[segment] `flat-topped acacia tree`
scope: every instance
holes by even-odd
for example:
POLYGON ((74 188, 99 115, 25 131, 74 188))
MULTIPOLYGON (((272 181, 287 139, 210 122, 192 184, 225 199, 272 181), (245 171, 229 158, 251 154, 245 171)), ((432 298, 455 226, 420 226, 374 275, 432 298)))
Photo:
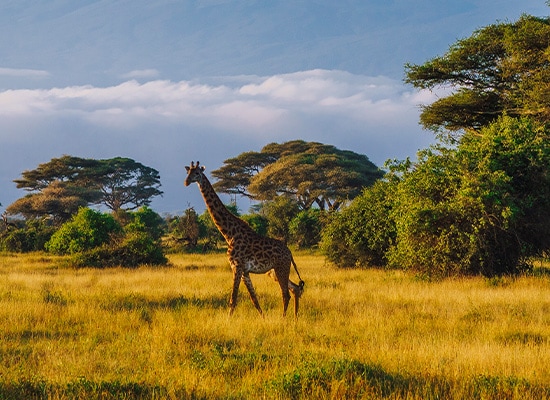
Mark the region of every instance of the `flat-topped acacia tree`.
POLYGON ((336 210, 345 202, 352 199, 361 193, 362 189, 371 185, 384 174, 369 160, 367 156, 346 150, 341 150, 333 146, 315 142, 306 142, 302 140, 295 140, 280 144, 272 143, 267 145, 259 152, 246 152, 236 157, 224 161, 224 166, 211 172, 219 180, 212 185, 216 190, 230 194, 237 194, 257 200, 273 200, 281 194, 296 201, 301 209, 306 210, 315 205, 320 209, 336 210), (291 170, 291 174, 283 172, 291 170))
POLYGON ((146 166, 129 158, 116 157, 111 159, 96 160, 65 155, 59 158, 54 158, 48 162, 39 165, 36 169, 24 171, 21 178, 14 180, 18 188, 28 191, 28 195, 17 200, 6 208, 10 214, 20 214, 27 218, 50 216, 56 223, 61 223, 66 221, 77 212, 80 207, 92 204, 101 204, 116 212, 122 209, 130 210, 149 205, 152 198, 162 194, 159 174, 157 170, 146 166))

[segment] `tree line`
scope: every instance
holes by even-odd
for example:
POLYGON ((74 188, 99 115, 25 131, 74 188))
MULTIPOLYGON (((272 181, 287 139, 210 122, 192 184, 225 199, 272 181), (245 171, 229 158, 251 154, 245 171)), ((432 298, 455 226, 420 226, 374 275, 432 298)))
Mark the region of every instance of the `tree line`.
MULTIPOLYGON (((7 207, 4 216, 12 215, 11 221, 0 228, 0 249, 12 251, 46 250, 53 253, 72 255, 74 265, 110 265, 163 262, 159 251, 208 251, 223 246, 223 240, 206 212, 199 216, 193 208, 189 208, 181 215, 162 217, 148 207, 153 197, 161 194, 159 172, 131 159, 118 157, 106 160, 85 159, 68 155, 40 164, 35 170, 24 171, 21 178, 14 180, 18 187, 30 192, 7 207), (136 248, 139 241, 129 241, 142 233, 141 245, 150 251, 136 248), (92 206, 107 208, 111 212, 105 213, 92 210, 92 206), (18 215, 23 219, 12 219, 18 215), (152 229, 158 233, 151 235, 152 229)), ((271 143, 258 152, 247 152, 226 161, 223 167, 212 173, 218 177, 217 190, 232 194, 239 194, 258 201, 249 214, 242 215, 235 205, 228 205, 229 209, 246 221, 259 233, 280 238, 299 247, 314 247, 319 242, 324 210, 335 210, 360 193, 362 187, 370 185, 384 174, 365 156, 319 143, 296 140, 280 144, 271 143), (286 168, 292 168, 287 180, 273 178, 286 168)))
MULTIPOLYGON (((470 274, 497 275, 522 272, 532 267, 533 257, 545 256, 550 248, 550 76, 548 60, 550 37, 550 19, 524 15, 517 21, 494 24, 480 29, 451 46, 447 52, 420 65, 406 64, 405 81, 418 89, 446 89, 446 94, 433 103, 423 106, 419 122, 436 135, 436 143, 418 153, 416 160, 389 160, 383 169, 377 168, 366 156, 325 144, 300 140, 268 144, 258 152, 250 151, 224 161, 223 166, 212 172, 216 191, 250 198, 256 202, 249 214, 239 215, 260 233, 280 238, 297 247, 320 247, 329 260, 340 267, 375 266, 409 269, 428 276, 448 276, 470 274)), ((159 172, 130 159, 94 160, 65 156, 25 172, 15 183, 30 193, 7 207, 8 213, 25 217, 16 230, 5 217, 0 243, 3 248, 44 249, 62 254, 71 253, 75 243, 75 254, 86 255, 83 262, 118 261, 133 249, 148 248, 153 260, 163 261, 160 249, 172 248, 189 251, 204 251, 217 248, 222 240, 206 212, 200 215, 191 207, 181 215, 162 218, 148 207, 153 196, 161 195, 159 172), (108 218, 89 211, 90 205, 102 205, 112 211, 108 218), (109 227, 98 242, 85 235, 109 227)), ((239 214, 240 210, 229 204, 230 211, 239 214)))

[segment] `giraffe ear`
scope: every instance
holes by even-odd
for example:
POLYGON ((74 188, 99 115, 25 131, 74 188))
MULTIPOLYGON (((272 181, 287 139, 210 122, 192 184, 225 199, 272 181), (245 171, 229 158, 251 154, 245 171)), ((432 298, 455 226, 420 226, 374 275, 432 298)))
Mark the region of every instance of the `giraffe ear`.
POLYGON ((189 172, 190 168, 189 166, 185 166, 186 171, 189 172))
POLYGON ((205 169, 206 169, 204 165, 200 167, 201 169, 201 171, 205 171, 205 169))

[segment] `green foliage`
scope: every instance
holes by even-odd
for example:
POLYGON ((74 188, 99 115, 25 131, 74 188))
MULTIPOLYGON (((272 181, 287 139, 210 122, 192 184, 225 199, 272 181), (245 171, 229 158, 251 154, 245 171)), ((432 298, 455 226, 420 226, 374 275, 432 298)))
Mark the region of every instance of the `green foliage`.
POLYGON ((74 255, 71 261, 73 266, 78 267, 94 267, 98 268, 115 267, 119 266, 132 268, 142 265, 163 265, 167 263, 167 259, 164 255, 159 242, 154 240, 146 231, 145 227, 138 228, 135 224, 125 235, 122 240, 112 243, 103 245, 74 255))
POLYGON ((473 197, 482 203, 483 217, 478 236, 484 241, 483 272, 488 274, 514 272, 529 262, 531 257, 541 255, 550 248, 550 136, 549 127, 526 118, 518 120, 508 117, 504 117, 482 131, 482 135, 465 135, 458 150, 457 157, 468 174, 463 174, 463 190, 469 198, 473 197))
POLYGON ((24 227, 2 232, 0 236, 0 250, 12 252, 23 252, 40 251, 45 250, 45 244, 51 237, 55 231, 54 227, 50 226, 39 220, 27 220, 24 227))
POLYGON ((147 206, 143 206, 137 211, 129 213, 131 221, 125 228, 126 232, 134 230, 141 230, 146 232, 154 240, 160 240, 165 231, 165 223, 162 217, 157 213, 147 206))
POLYGON ((283 196, 280 196, 271 201, 263 203, 259 214, 263 216, 268 220, 268 235, 272 237, 281 239, 287 242, 290 240, 289 227, 291 221, 300 211, 298 206, 295 201, 283 196))
POLYGON ((83 208, 68 222, 63 225, 52 236, 45 246, 48 251, 57 254, 72 254, 71 263, 77 267, 106 267, 117 266, 134 267, 144 264, 157 265, 166 263, 160 241, 163 231, 163 220, 159 215, 147 207, 143 207, 138 212, 126 212, 117 214, 118 219, 124 223, 124 227, 111 215, 92 210, 88 208, 83 208))
POLYGON ((289 223, 289 233, 291 242, 299 248, 310 248, 316 246, 320 239, 322 211, 318 209, 301 210, 289 223))
POLYGON ((440 148, 423 152, 414 168, 404 171, 403 179, 398 188, 393 216, 397 227, 397 242, 390 252, 390 264, 438 276, 473 274, 495 275, 519 272, 527 266, 532 256, 539 255, 550 247, 550 140, 546 128, 527 119, 518 120, 510 117, 503 117, 477 134, 465 133, 457 149, 440 148))
POLYGON ((364 190, 350 205, 339 212, 330 214, 329 222, 323 228, 320 246, 327 259, 340 267, 370 266, 382 266, 387 264, 387 252, 394 242, 396 234, 395 222, 391 216, 393 196, 396 186, 395 182, 389 181, 378 181, 372 186, 364 190))
POLYGON ((416 164, 409 161, 391 164, 387 179, 366 190, 346 208, 331 217, 330 223, 323 230, 321 247, 329 260, 340 266, 347 267, 358 265, 385 265, 413 270, 423 275, 437 277, 478 274, 489 276, 518 273, 530 267, 532 257, 543 255, 550 247, 550 136, 547 126, 528 119, 502 117, 478 133, 471 131, 464 134, 455 147, 434 146, 420 152, 416 164))
POLYGON ((311 208, 314 204, 321 209, 338 209, 342 203, 357 196, 363 187, 369 186, 383 174, 366 156, 349 151, 340 150, 333 146, 299 140, 279 144, 273 143, 266 145, 259 153, 247 152, 237 157, 225 161, 225 166, 211 173, 220 180, 213 185, 217 190, 229 193, 238 193, 261 201, 271 201, 281 195, 291 198, 304 210, 311 208))
POLYGON ((465 129, 478 129, 491 123, 504 114, 515 117, 519 117, 528 115, 544 122, 550 121, 549 93, 550 85, 550 71, 548 67, 548 44, 550 40, 550 19, 524 15, 515 22, 505 22, 487 26, 476 31, 471 37, 460 40, 443 56, 434 58, 422 65, 406 65, 406 81, 418 88, 432 89, 437 87, 452 88, 454 92, 424 107, 421 116, 421 123, 427 128, 437 131, 443 129, 458 131, 465 129))
POLYGON ((76 253, 72 258, 73 265, 77 267, 95 267, 100 268, 120 266, 127 267, 137 267, 141 265, 162 265, 168 262, 164 255, 160 240, 163 233, 163 219, 156 213, 148 207, 143 207, 135 212, 126 212, 128 221, 124 227, 122 232, 117 235, 111 235, 110 240, 76 253))
POLYGON ((14 180, 18 187, 27 190, 31 193, 11 204, 7 210, 12 214, 21 214, 26 218, 49 217, 57 225, 64 223, 81 208, 93 204, 103 204, 116 213, 122 208, 131 209, 149 205, 152 197, 162 194, 160 190, 160 177, 158 171, 128 158, 117 158, 102 160, 86 159, 70 156, 64 156, 39 165, 36 169, 22 172, 22 178, 14 180))
POLYGON ((269 221, 264 216, 257 214, 246 214, 241 216, 242 219, 249 224, 250 227, 257 233, 263 236, 266 236, 268 231, 269 221))
POLYGON ((108 243, 112 235, 120 232, 120 226, 112 216, 87 208, 81 208, 75 216, 68 222, 63 225, 51 238, 46 244, 46 249, 55 254, 73 254, 82 252, 99 246, 103 244, 108 243))
POLYGON ((480 215, 479 203, 475 197, 458 196, 460 185, 460 171, 454 151, 439 147, 420 152, 418 163, 403 172, 403 178, 397 188, 391 216, 396 223, 396 244, 389 249, 388 258, 392 266, 411 269, 426 275, 439 276, 474 273, 477 269, 472 263, 478 254, 477 227, 477 219, 480 215))

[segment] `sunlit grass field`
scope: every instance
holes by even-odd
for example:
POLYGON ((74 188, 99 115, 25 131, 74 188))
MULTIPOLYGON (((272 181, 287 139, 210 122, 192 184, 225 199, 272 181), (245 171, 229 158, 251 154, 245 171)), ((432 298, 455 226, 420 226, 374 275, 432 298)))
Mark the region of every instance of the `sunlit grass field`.
POLYGON ((63 260, 44 254, 0 255, 0 399, 38 398, 51 399, 79 398, 270 399, 550 399, 550 277, 544 267, 531 276, 498 279, 468 278, 430 282, 399 271, 367 270, 340 270, 326 264, 320 255, 299 252, 294 256, 306 285, 298 320, 281 316, 281 297, 278 284, 266 275, 252 276, 266 318, 260 318, 242 284, 239 304, 233 317, 227 315, 232 276, 225 255, 170 255, 171 267, 128 269, 72 269, 63 267, 63 260))

